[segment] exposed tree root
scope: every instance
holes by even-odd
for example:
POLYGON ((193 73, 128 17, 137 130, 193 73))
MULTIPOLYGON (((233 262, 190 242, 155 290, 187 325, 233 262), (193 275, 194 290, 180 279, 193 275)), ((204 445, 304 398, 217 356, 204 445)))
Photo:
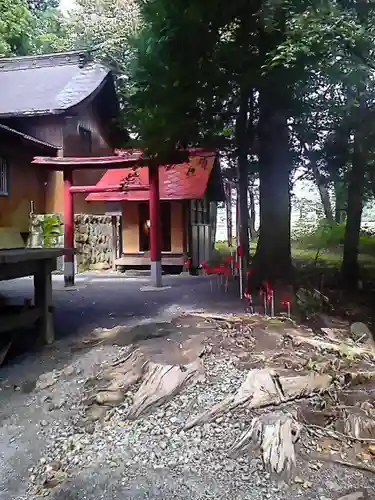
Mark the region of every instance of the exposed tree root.
POLYGON ((272 474, 289 477, 296 462, 295 445, 299 438, 301 425, 289 414, 278 412, 280 413, 267 414, 253 419, 249 429, 243 433, 239 440, 235 443, 229 451, 230 455, 237 455, 244 452, 250 452, 254 450, 260 450, 263 462, 264 468, 272 474))
POLYGON ((187 385, 204 379, 204 369, 201 357, 206 350, 198 337, 192 337, 187 339, 181 344, 163 339, 151 340, 144 342, 133 349, 123 358, 115 362, 112 367, 105 370, 100 377, 94 380, 94 386, 101 385, 100 390, 89 400, 100 405, 109 407, 122 404, 130 387, 140 384, 133 397, 132 404, 129 409, 128 418, 134 419, 171 399, 187 385))
POLYGON ((239 406, 245 406, 250 409, 256 409, 278 404, 300 398, 309 396, 317 392, 322 392, 327 391, 334 379, 328 374, 319 375, 314 373, 305 376, 291 377, 279 377, 277 373, 272 370, 266 369, 260 370, 252 370, 248 373, 247 377, 236 394, 229 396, 219 403, 197 417, 187 422, 185 430, 191 429, 194 426, 210 422, 222 414, 232 410, 239 406))
POLYGON ((335 464, 354 469, 360 470, 364 472, 368 472, 375 473, 375 467, 368 466, 362 463, 356 463, 345 461, 329 456, 322 454, 312 453, 308 455, 303 455, 307 460, 315 459, 319 461, 323 461, 335 464))
POLYGON ((194 383, 203 378, 203 365, 201 359, 198 358, 191 363, 184 365, 164 365, 148 361, 145 371, 143 382, 134 396, 133 404, 128 413, 128 418, 136 418, 151 408, 160 405, 174 397, 177 394, 188 384, 194 383))
POLYGON ((305 336, 300 336, 297 330, 286 330, 284 336, 284 337, 289 338, 292 342, 297 343, 304 343, 320 349, 339 354, 343 355, 360 356, 369 356, 375 359, 375 349, 370 347, 362 347, 355 345, 349 345, 345 343, 337 343, 327 342, 323 340, 313 337, 305 336))
POLYGON ((373 406, 368 403, 366 403, 360 407, 353 407, 349 409, 344 409, 343 413, 344 433, 355 438, 368 439, 375 439, 375 410, 373 406))

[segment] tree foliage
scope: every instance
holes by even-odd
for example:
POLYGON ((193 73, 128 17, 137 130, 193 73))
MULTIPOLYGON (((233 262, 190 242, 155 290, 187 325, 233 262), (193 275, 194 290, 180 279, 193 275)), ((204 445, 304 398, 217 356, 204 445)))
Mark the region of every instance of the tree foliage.
MULTIPOLYGON (((0 54, 5 55, 48 52, 82 48, 92 50, 96 57, 114 69, 126 127, 137 134, 137 144, 152 154, 163 154, 180 147, 201 146, 219 149, 231 166, 230 175, 238 180, 242 214, 248 213, 247 194, 249 180, 259 175, 260 217, 261 222, 256 261, 263 273, 279 277, 281 268, 288 272, 290 265, 290 197, 291 175, 296 168, 302 169, 318 186, 326 218, 332 223, 346 223, 344 268, 356 268, 362 204, 375 193, 374 146, 375 93, 374 88, 375 6, 367 0, 266 0, 226 2, 219 0, 212 2, 173 0, 79 0, 67 17, 63 18, 56 9, 56 0, 16 1, 0 0, 0 54)), ((247 217, 243 216, 242 240, 247 240, 247 217)))
POLYGON ((6 57, 14 55, 26 55, 30 52, 32 29, 32 16, 29 10, 26 0, 0 0, 0 57, 6 57))

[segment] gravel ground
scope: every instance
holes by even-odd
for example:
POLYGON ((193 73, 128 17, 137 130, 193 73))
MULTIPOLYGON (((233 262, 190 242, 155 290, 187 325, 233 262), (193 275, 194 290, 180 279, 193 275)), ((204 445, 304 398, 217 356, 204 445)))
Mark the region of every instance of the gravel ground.
MULTIPOLYGON (((369 492, 375 492, 374 480, 357 471, 335 467, 328 464, 315 468, 303 462, 299 463, 298 480, 285 489, 270 480, 256 457, 244 457, 234 460, 228 458, 227 451, 251 419, 249 413, 229 414, 213 423, 185 432, 180 430, 187 419, 221 400, 230 392, 235 392, 246 374, 239 370, 227 359, 218 359, 210 356, 205 359, 207 381, 188 388, 171 402, 149 415, 131 423, 125 417, 132 396, 131 392, 122 406, 113 409, 103 422, 88 421, 84 416, 83 394, 86 381, 115 360, 127 348, 112 346, 99 346, 85 352, 72 353, 62 341, 53 349, 29 357, 2 372, 3 378, 0 383, 0 500, 34 500, 41 494, 55 500, 111 500, 122 499, 143 500, 150 499, 203 500, 207 499, 259 500, 271 498, 277 500, 338 500, 346 491, 364 488, 369 492), (35 378, 44 373, 33 390, 35 378), (56 370, 48 372, 53 365, 56 370)), ((207 292, 205 282, 198 287, 202 298, 207 292)), ((171 295, 170 303, 164 299, 163 307, 168 307, 176 297, 171 295)), ((195 294, 194 304, 199 300, 195 294)), ((373 493, 368 498, 375 498, 373 493)))
POLYGON ((2 441, 8 437, 9 446, 7 467, 10 474, 15 465, 15 458, 21 453, 27 468, 23 475, 8 481, 6 493, 0 493, 0 499, 30 500, 38 497, 37 493, 47 495, 55 500, 122 499, 237 499, 241 500, 272 499, 280 500, 309 499, 325 500, 339 498, 347 489, 365 486, 369 489, 375 485, 359 473, 324 465, 316 470, 304 462, 299 463, 298 481, 285 489, 278 486, 263 470, 260 461, 255 457, 228 458, 227 451, 252 418, 247 412, 218 418, 216 422, 184 432, 181 428, 188 418, 211 406, 239 387, 245 375, 228 360, 205 359, 207 382, 190 387, 167 405, 133 423, 126 419, 127 408, 131 400, 131 392, 123 405, 112 410, 103 423, 93 422, 89 426, 83 418, 82 394, 85 381, 97 373, 98 367, 113 362, 119 356, 119 347, 101 347, 87 353, 62 370, 53 372, 41 378, 35 392, 27 397, 23 414, 9 419, 1 434, 2 441), (35 439, 39 442, 38 453, 28 454, 30 441, 35 452, 35 439), (25 418, 31 426, 25 427, 25 418), (25 475, 30 479, 27 486, 25 475))

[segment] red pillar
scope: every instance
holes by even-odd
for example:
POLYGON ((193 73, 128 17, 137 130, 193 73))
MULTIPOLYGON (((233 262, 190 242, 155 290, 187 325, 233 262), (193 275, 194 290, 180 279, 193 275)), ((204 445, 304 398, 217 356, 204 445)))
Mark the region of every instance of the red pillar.
POLYGON ((149 200, 150 222, 150 246, 151 268, 151 278, 154 286, 158 287, 162 287, 161 246, 161 222, 160 205, 159 182, 159 171, 157 166, 149 166, 150 199, 149 200))
POLYGON ((64 280, 65 286, 74 286, 74 204, 73 193, 70 191, 73 184, 73 168, 65 167, 63 172, 64 190, 64 247, 70 251, 64 256, 64 280))

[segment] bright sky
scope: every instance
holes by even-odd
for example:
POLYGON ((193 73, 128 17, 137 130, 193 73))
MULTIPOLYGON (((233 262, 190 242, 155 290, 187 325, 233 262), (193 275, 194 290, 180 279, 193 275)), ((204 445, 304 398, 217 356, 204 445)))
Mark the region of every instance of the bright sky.
POLYGON ((71 9, 74 5, 74 0, 60 0, 60 7, 63 12, 65 12, 71 9))

